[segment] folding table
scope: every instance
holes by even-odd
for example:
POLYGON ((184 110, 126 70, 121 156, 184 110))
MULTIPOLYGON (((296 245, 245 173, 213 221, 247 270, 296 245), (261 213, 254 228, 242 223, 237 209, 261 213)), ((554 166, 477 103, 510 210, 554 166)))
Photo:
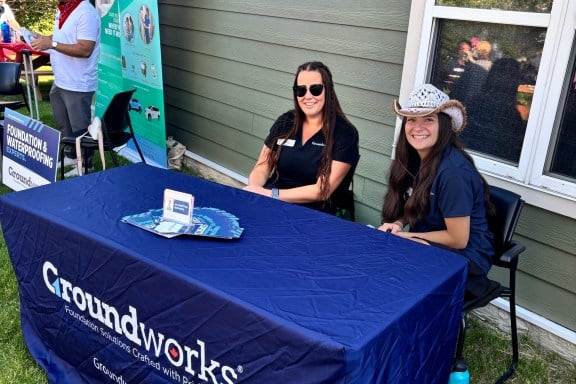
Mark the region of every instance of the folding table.
POLYGON ((451 252, 420 244, 309 209, 179 173, 136 163, 0 197, 0 220, 19 286, 22 326, 25 342, 35 360, 45 369, 51 382, 82 383, 105 382, 150 383, 331 383, 447 383, 452 361, 461 311, 466 271, 465 259, 451 252), (244 231, 239 239, 230 241, 193 237, 167 239, 119 221, 124 216, 162 207, 162 196, 165 188, 194 194, 196 206, 220 208, 238 217, 244 231))

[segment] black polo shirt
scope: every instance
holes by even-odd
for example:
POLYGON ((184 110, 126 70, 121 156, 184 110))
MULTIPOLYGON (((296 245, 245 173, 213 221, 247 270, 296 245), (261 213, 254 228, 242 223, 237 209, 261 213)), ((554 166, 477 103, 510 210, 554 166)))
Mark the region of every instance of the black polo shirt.
MULTIPOLYGON (((274 151, 281 150, 277 166, 277 181, 273 175, 264 186, 268 188, 274 187, 285 189, 315 184, 317 180, 317 173, 320 166, 321 158, 325 143, 324 133, 320 130, 302 146, 302 128, 298 129, 294 137, 285 138, 294 125, 294 111, 292 110, 280 116, 271 128, 268 136, 265 141, 265 145, 274 151)), ((359 157, 358 136, 356 129, 344 120, 337 117, 334 132, 334 142, 332 154, 332 159, 338 161, 351 164, 351 169, 331 197, 330 201, 338 201, 339 197, 348 189, 359 157)), ((312 208, 331 213, 332 209, 322 202, 317 203, 303 204, 312 208)))

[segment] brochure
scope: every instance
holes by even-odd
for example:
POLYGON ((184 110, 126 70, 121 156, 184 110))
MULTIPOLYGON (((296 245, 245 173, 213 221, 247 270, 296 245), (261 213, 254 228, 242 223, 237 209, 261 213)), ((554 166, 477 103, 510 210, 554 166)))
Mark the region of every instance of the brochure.
POLYGON ((32 40, 36 39, 35 38, 32 32, 27 29, 28 28, 22 27, 20 29, 20 33, 22 37, 27 44, 30 44, 32 40))
POLYGON ((239 238, 244 230, 239 225, 238 218, 230 213, 221 209, 209 207, 194 207, 193 214, 189 225, 167 219, 163 209, 153 209, 146 212, 131 215, 121 218, 121 221, 135 226, 167 238, 172 238, 177 236, 186 235, 209 237, 224 239, 232 239, 239 238))

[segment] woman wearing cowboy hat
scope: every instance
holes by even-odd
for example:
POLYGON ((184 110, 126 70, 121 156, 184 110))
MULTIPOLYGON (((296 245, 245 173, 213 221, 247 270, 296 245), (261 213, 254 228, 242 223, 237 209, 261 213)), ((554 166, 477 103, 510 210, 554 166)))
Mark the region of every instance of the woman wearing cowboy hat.
POLYGON ((467 295, 480 296, 488 287, 487 273, 491 267, 491 258, 494 252, 492 244, 493 234, 488 230, 487 210, 491 210, 487 184, 477 170, 472 159, 461 146, 458 136, 466 125, 466 111, 458 100, 450 100, 448 96, 430 84, 425 84, 412 92, 407 103, 403 108, 396 100, 393 106, 395 113, 403 119, 395 157, 390 170, 388 187, 382 210, 382 224, 379 229, 412 240, 449 249, 465 257, 469 260, 467 295), (408 224, 410 231, 403 231, 408 224))

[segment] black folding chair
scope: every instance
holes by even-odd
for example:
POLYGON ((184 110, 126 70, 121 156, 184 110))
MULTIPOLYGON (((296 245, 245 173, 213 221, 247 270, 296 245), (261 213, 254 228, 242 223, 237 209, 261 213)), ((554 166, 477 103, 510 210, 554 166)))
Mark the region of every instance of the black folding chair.
POLYGON ((464 342, 466 330, 466 317, 471 310, 485 306, 492 300, 498 297, 509 298, 510 306, 510 321, 512 356, 511 364, 501 377, 495 383, 503 383, 513 375, 518 365, 519 357, 516 312, 516 274, 519 256, 526 248, 522 243, 512 240, 524 203, 519 195, 498 187, 490 186, 490 198, 495 207, 496 213, 488 218, 489 227, 494 235, 495 254, 493 260, 493 266, 507 269, 509 273, 508 286, 494 285, 498 288, 487 292, 485 296, 469 301, 465 301, 460 326, 455 357, 455 366, 464 363, 463 354, 464 342))
MULTIPOLYGON (((117 168, 119 164, 114 148, 126 144, 129 140, 133 140, 141 160, 145 163, 145 159, 134 134, 129 114, 129 103, 136 88, 115 94, 106 109, 101 119, 104 144, 104 151, 110 152, 114 164, 117 168)), ((86 159, 88 151, 93 151, 98 149, 99 145, 98 140, 93 139, 91 136, 87 135, 82 138, 80 142, 83 153, 83 158, 86 159)), ((70 146, 75 147, 76 143, 76 137, 65 137, 61 139, 60 158, 61 163, 60 165, 61 179, 64 179, 64 153, 65 147, 70 146)), ((88 164, 84 161, 84 173, 88 173, 88 164)))
POLYGON ((5 108, 17 109, 26 106, 30 110, 26 97, 24 87, 20 84, 21 70, 21 66, 19 63, 9 62, 0 62, 0 96, 14 96, 19 95, 23 97, 18 100, 8 100, 0 101, 0 111, 3 115, 5 108))

